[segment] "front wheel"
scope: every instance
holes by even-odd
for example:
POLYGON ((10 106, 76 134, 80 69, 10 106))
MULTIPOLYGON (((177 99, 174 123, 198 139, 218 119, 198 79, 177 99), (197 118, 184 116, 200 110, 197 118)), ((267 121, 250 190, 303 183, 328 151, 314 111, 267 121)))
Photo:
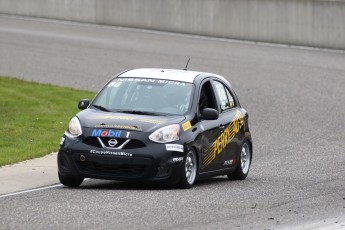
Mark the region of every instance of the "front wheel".
POLYGON ((228 178, 232 180, 242 180, 246 179, 247 175, 248 175, 252 157, 251 149, 248 142, 246 142, 248 141, 244 142, 241 148, 241 150, 239 160, 240 160, 237 165, 235 171, 232 173, 227 174, 228 178))
POLYGON ((186 189, 191 188, 194 183, 196 179, 198 167, 198 164, 196 154, 194 150, 192 149, 190 149, 187 154, 184 161, 184 165, 182 174, 181 179, 179 185, 180 188, 182 188, 186 189))
POLYGON ((61 184, 62 184, 69 187, 77 187, 83 182, 84 178, 80 178, 80 177, 77 178, 69 176, 64 176, 59 173, 58 172, 58 176, 61 184))

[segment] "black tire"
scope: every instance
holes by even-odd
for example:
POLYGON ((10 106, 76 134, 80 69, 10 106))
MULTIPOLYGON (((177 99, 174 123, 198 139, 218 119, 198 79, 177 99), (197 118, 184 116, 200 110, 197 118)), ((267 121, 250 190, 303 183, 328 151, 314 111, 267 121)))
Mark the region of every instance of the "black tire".
POLYGON ((250 145, 246 140, 242 145, 240 149, 239 157, 238 158, 238 162, 235 171, 232 173, 227 174, 228 178, 231 180, 245 180, 249 172, 249 170, 251 163, 252 158, 252 154, 251 150, 250 145))
POLYGON ((77 177, 65 176, 64 176, 59 173, 58 174, 58 178, 59 176, 60 183, 66 186, 75 188, 76 187, 81 186, 79 185, 83 182, 84 178, 77 177))
POLYGON ((178 187, 184 189, 188 189, 192 187, 197 177, 198 169, 198 162, 196 153, 192 148, 190 149, 189 149, 187 154, 183 162, 184 166, 182 169, 180 183, 179 181, 178 187))

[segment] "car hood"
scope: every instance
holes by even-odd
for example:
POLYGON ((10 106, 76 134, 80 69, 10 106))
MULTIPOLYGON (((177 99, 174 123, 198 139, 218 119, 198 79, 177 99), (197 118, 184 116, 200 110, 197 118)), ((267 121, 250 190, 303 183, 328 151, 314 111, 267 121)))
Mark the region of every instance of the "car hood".
POLYGON ((83 128, 93 128, 116 129, 136 131, 152 132, 161 127, 171 124, 178 124, 185 120, 185 116, 173 115, 163 116, 143 115, 120 113, 107 112, 96 110, 91 109, 87 109, 78 113, 77 115, 83 128))

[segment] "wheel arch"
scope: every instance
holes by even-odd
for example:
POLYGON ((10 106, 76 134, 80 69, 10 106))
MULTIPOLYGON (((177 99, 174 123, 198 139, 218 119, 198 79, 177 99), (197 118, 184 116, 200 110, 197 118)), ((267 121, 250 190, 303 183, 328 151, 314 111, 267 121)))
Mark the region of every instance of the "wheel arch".
POLYGON ((188 146, 188 148, 193 149, 196 155, 197 163, 198 164, 196 178, 197 179, 199 175, 200 171, 201 154, 199 152, 197 147, 193 145, 189 145, 191 146, 188 146))
POLYGON ((248 138, 247 141, 248 141, 251 152, 251 157, 253 157, 253 144, 251 138, 248 138))

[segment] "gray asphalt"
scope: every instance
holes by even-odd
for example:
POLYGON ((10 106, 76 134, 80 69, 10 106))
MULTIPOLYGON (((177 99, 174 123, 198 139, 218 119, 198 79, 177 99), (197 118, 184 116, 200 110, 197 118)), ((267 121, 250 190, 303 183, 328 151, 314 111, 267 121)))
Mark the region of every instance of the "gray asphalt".
POLYGON ((251 129, 254 139, 254 159, 248 178, 244 181, 229 181, 223 176, 197 182, 191 190, 178 190, 163 186, 94 180, 85 181, 79 189, 60 187, 13 196, 0 198, 0 229, 35 229, 44 228, 75 229, 79 228, 102 229, 257 229, 306 228, 310 223, 331 221, 335 223, 345 220, 345 117, 345 54, 340 52, 271 46, 215 39, 87 25, 67 24, 0 17, 0 75, 11 76, 28 80, 97 91, 115 74, 127 68, 148 67, 183 68, 188 58, 192 58, 188 69, 217 73, 227 78, 236 90, 242 104, 249 112, 251 129))

